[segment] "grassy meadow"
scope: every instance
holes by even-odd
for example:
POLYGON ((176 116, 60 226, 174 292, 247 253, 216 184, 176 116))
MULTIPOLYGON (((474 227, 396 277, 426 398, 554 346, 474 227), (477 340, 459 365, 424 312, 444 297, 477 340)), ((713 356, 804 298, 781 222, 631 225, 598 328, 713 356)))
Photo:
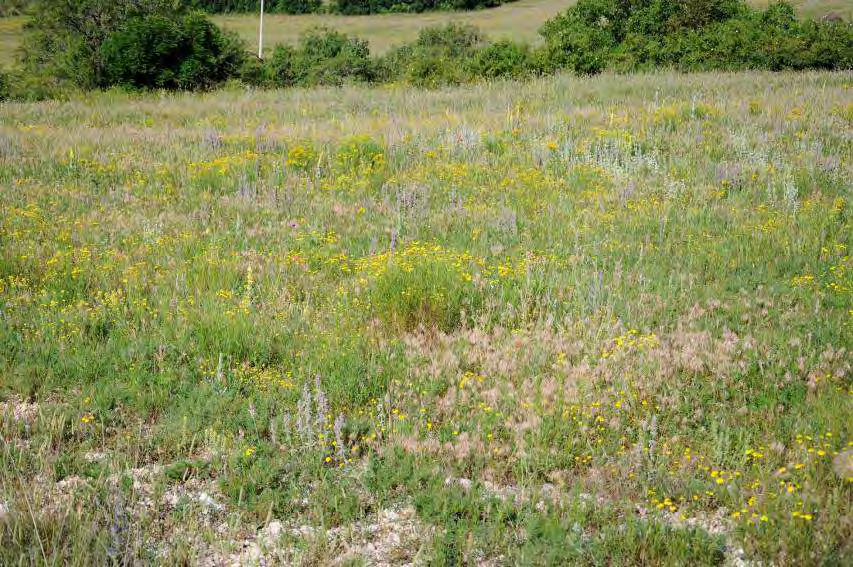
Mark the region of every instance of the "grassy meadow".
POLYGON ((853 74, 734 74, 562 77, 425 92, 400 87, 132 95, 109 92, 63 102, 0 104, 0 564, 440 564, 720 565, 725 564, 842 565, 853 559, 853 373, 852 168, 853 74))

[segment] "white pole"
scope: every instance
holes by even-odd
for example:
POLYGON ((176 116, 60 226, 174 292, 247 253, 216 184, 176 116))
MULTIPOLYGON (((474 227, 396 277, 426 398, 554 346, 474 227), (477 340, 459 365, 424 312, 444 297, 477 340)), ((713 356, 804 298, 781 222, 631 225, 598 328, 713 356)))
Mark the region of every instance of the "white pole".
POLYGON ((261 59, 263 58, 263 27, 264 5, 264 0, 260 0, 260 12, 259 33, 259 37, 258 58, 261 59))

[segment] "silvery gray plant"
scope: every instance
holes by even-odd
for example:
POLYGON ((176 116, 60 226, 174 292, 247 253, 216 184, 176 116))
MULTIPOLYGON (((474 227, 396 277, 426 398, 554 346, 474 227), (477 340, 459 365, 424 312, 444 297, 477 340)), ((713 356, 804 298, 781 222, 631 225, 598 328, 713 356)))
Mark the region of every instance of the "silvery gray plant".
POLYGON ((333 430, 335 443, 336 457, 340 463, 346 463, 346 454, 344 450, 345 444, 343 433, 345 422, 345 417, 339 413, 334 422, 333 430))
POLYGON ((296 430, 300 437, 304 441, 308 441, 314 439, 314 421, 312 417, 312 397, 308 385, 304 384, 301 397, 297 404, 296 430))
MULTIPOLYGON (((304 444, 312 445, 322 437, 323 441, 327 436, 327 425, 330 413, 329 403, 322 388, 321 379, 319 374, 315 376, 314 391, 313 396, 307 383, 303 387, 301 396, 297 404, 297 411, 295 427, 298 435, 304 444)), ((286 427, 290 427, 290 419, 282 422, 286 427)))

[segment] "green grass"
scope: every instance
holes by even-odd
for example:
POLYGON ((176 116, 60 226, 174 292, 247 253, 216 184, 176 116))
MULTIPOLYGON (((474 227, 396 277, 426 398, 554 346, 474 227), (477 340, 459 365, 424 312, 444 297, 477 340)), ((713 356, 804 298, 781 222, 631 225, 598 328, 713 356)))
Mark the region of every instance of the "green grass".
POLYGON ((5 17, 0 19, 0 68, 12 66, 16 59, 16 53, 22 40, 23 32, 23 26, 26 20, 26 17, 5 17))
POLYGON ((740 556, 767 564, 846 564, 851 560, 853 291, 850 140, 852 74, 732 74, 559 77, 425 92, 399 87, 136 95, 100 92, 62 102, 0 105, 0 564, 55 564, 249 562, 256 552, 278 562, 326 564, 338 557, 369 561, 502 564, 717 565, 740 556))
MULTIPOLYGON (((846 0, 793 0, 791 3, 795 6, 801 15, 814 18, 818 18, 828 13, 835 13, 849 19, 853 16, 853 6, 846 0)), ((765 6, 772 3, 772 0, 751 0, 757 6, 765 6)))

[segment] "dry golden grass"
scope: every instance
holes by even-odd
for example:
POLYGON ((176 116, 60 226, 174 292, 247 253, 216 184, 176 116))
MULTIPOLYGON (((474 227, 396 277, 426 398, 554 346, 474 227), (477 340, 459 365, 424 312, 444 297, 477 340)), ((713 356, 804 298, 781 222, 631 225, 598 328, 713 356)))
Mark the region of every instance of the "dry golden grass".
MULTIPOLYGON (((792 4, 797 8, 798 12, 801 16, 816 18, 831 12, 839 14, 848 19, 853 17, 853 3, 849 0, 792 0, 792 4)), ((749 0, 752 4, 763 7, 768 5, 777 0, 749 0)))
MULTIPOLYGON (((294 43, 300 34, 314 26, 328 26, 369 40, 372 51, 383 52, 392 46, 412 40, 421 29, 430 26, 456 22, 476 25, 492 37, 534 42, 538 39, 538 30, 545 21, 574 4, 575 0, 521 0, 495 9, 466 12, 437 12, 421 14, 390 14, 367 16, 305 15, 296 16, 282 15, 271 15, 265 18, 265 38, 266 50, 281 42, 294 43)), ((226 15, 213 18, 217 23, 240 34, 253 50, 257 50, 257 18, 245 15, 226 15)))
POLYGON ((15 52, 20 44, 23 32, 23 25, 26 19, 23 17, 9 17, 7 18, 0 18, 0 67, 11 65, 15 58, 15 52))

